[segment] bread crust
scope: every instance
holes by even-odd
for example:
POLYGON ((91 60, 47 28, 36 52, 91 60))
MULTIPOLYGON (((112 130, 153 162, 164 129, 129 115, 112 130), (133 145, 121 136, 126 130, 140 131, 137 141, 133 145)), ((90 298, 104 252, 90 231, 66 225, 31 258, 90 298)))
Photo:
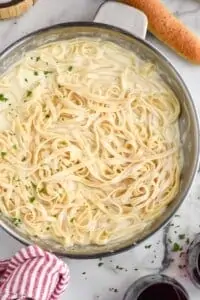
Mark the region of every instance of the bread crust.
POLYGON ((179 20, 171 13, 161 1, 157 0, 123 0, 124 3, 128 4, 137 8, 145 13, 148 19, 149 23, 149 29, 155 36, 177 52, 179 54, 187 59, 192 62, 198 64, 200 63, 200 39, 193 33, 179 20))

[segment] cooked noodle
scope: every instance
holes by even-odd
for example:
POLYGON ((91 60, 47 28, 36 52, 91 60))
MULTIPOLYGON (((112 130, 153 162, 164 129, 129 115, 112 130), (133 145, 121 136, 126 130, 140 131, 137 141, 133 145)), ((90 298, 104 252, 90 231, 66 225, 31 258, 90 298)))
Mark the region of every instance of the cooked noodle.
POLYGON ((154 65, 138 58, 135 54, 112 43, 99 40, 82 38, 48 45, 29 53, 0 79, 1 121, 0 144, 1 153, 0 162, 0 210, 2 214, 12 220, 15 225, 32 237, 36 236, 42 239, 51 239, 65 246, 95 244, 100 245, 138 235, 152 224, 163 212, 176 195, 179 189, 181 166, 181 155, 178 122, 180 110, 178 101, 171 90, 163 82, 154 65))

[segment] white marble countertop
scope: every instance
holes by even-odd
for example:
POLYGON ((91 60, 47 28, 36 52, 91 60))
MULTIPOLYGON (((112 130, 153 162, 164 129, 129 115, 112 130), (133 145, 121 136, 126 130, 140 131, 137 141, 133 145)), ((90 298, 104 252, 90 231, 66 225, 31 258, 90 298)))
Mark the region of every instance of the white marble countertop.
MULTIPOLYGON (((101 261, 97 260, 66 260, 69 265, 71 272, 71 282, 68 289, 61 299, 76 300, 82 299, 93 300, 121 300, 126 290, 130 284, 140 277, 147 274, 161 272, 174 277, 182 283, 188 291, 192 300, 200 300, 200 290, 197 290, 191 283, 184 268, 184 255, 180 257, 180 252, 176 253, 172 251, 173 243, 177 242, 183 246, 183 252, 187 249, 186 238, 192 240, 195 233, 200 232, 200 175, 197 174, 192 190, 179 211, 172 221, 175 226, 168 226, 161 230, 148 240, 136 248, 125 253, 103 259, 101 261), (178 234, 186 234, 185 239, 181 240, 178 234), (150 249, 144 247, 151 244, 150 249), (118 289, 115 293, 111 288, 118 289)), ((25 15, 17 20, 5 21, 0 21, 0 50, 27 33, 42 27, 58 23, 72 21, 87 21, 92 20, 102 0, 39 0, 35 6, 25 15)), ((193 66, 180 58, 152 36, 146 37, 167 56, 177 69, 185 81, 193 97, 195 103, 200 115, 200 87, 199 83, 200 73, 200 66, 193 66)), ((200 36, 200 1, 188 0, 164 0, 168 7, 190 27, 200 36)), ((0 229, 0 259, 8 257, 14 254, 22 245, 10 237, 0 229)))

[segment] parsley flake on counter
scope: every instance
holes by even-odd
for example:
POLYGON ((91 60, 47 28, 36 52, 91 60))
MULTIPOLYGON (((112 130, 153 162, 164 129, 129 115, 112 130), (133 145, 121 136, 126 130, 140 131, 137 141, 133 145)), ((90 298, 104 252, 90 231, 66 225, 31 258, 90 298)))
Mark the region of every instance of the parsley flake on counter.
POLYGON ((185 238, 185 234, 179 234, 179 236, 178 236, 180 240, 186 239, 185 238))
POLYGON ((0 93, 0 102, 4 102, 8 101, 8 98, 5 97, 4 94, 0 93))
POLYGON ((100 267, 104 265, 104 263, 103 262, 99 262, 98 265, 98 267, 100 267))
POLYGON ((114 288, 109 288, 109 292, 110 291, 117 293, 118 293, 118 289, 114 288))
POLYGON ((119 266, 118 264, 116 267, 116 269, 120 270, 124 270, 124 268, 119 266))
POLYGON ((145 245, 145 249, 147 249, 151 248, 152 245, 145 245))
POLYGON ((178 243, 174 243, 172 250, 173 252, 177 252, 182 250, 182 248, 178 243))

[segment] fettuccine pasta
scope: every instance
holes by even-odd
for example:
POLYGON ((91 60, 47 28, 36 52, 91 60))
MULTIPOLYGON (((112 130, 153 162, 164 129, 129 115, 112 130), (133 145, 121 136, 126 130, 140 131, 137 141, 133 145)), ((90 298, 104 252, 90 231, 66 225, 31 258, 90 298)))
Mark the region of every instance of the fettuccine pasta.
POLYGON ((31 237, 56 241, 66 247, 93 244, 100 245, 138 235, 150 226, 164 211, 173 200, 179 190, 181 167, 182 163, 178 120, 180 112, 179 103, 172 91, 163 82, 155 65, 139 58, 132 52, 110 42, 96 39, 80 38, 46 45, 27 54, 0 79, 0 192, 0 212, 31 237))

